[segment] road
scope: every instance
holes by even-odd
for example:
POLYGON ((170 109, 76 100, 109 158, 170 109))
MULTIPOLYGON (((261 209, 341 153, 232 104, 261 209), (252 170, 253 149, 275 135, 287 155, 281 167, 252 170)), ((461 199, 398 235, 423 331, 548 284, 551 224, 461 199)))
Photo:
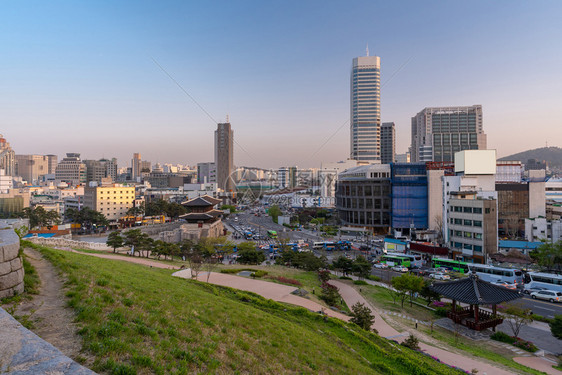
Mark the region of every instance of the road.
POLYGON ((539 300, 535 300, 525 295, 522 299, 516 300, 510 304, 512 304, 520 306, 526 309, 530 309, 533 313, 549 318, 554 318, 555 315, 562 315, 562 303, 552 303, 547 301, 539 300))

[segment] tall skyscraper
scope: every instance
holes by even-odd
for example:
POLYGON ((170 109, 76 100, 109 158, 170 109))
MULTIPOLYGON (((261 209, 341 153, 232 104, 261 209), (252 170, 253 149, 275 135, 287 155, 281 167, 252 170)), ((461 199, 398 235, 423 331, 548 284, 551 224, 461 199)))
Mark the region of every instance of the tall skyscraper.
POLYGON ((381 129, 380 112, 380 57, 376 56, 368 56, 368 49, 367 56, 354 58, 352 67, 351 78, 351 105, 350 131, 351 135, 350 144, 351 147, 350 158, 360 162, 373 163, 381 163, 381 146, 380 133, 381 129))
POLYGON ((208 183, 217 183, 217 178, 216 174, 217 174, 216 164, 213 162, 206 162, 202 163, 197 163, 197 183, 201 184, 208 183))
POLYGON ((133 153, 133 158, 131 162, 131 178, 134 180, 141 176, 141 154, 139 153, 133 153))
POLYGON ((86 165, 82 161, 79 153, 67 153, 65 158, 63 158, 56 168, 55 173, 55 178, 57 182, 65 182, 71 185, 78 185, 86 182, 86 165))
POLYGON ((487 146, 487 139, 483 129, 482 106, 478 105, 459 107, 443 107, 425 108, 412 118, 411 131, 411 145, 410 149, 412 162, 442 161, 447 162, 454 162, 454 153, 465 150, 484 150, 487 146))
POLYGON ((49 170, 49 161, 48 156, 40 155, 15 155, 15 175, 20 177, 24 180, 30 184, 34 184, 38 183, 40 176, 48 174, 49 170))
POLYGON ((382 123, 381 130, 381 163, 386 164, 395 163, 395 122, 386 122, 382 123))
POLYGON ((215 162, 218 187, 226 192, 230 192, 234 190, 234 181, 232 177, 232 172, 234 171, 233 160, 233 132, 227 118, 227 123, 219 123, 215 132, 215 162))

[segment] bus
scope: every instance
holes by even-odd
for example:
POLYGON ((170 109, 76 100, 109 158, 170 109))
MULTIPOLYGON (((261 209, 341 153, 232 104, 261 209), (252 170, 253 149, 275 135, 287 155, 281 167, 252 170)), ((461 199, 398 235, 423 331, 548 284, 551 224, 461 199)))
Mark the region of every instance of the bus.
POLYGON ((388 255, 383 255, 381 258, 381 263, 385 263, 386 264, 390 267, 401 265, 402 266, 410 268, 411 264, 409 258, 400 255, 396 256, 386 254, 388 255))
POLYGON ((268 230, 267 233, 269 237, 273 239, 277 239, 278 238, 277 233, 276 231, 272 230, 268 230))
POLYGON ((336 243, 332 242, 324 242, 324 248, 329 251, 336 250, 336 243))
POLYGON ((496 267, 488 265, 478 264, 469 264, 468 266, 470 271, 472 271, 476 273, 480 279, 488 282, 492 282, 501 281, 516 285, 518 287, 523 287, 523 274, 521 270, 516 269, 496 267))
POLYGON ((421 268, 422 266, 422 258, 420 255, 416 255, 399 253, 387 253, 387 255, 405 257, 409 259, 410 259, 410 263, 412 268, 421 268))
POLYGON ((320 250, 324 249, 324 242, 313 242, 313 249, 316 250, 320 250))
POLYGON ((244 236, 246 240, 250 240, 253 239, 253 233, 250 231, 246 231, 245 233, 244 231, 244 236))
POLYGON ((528 276, 530 277, 530 283, 526 284, 526 288, 530 288, 537 287, 559 292, 562 292, 562 275, 538 272, 528 272, 528 276))
POLYGON ((468 264, 465 262, 450 259, 440 258, 432 258, 432 268, 442 268, 458 272, 463 273, 463 274, 468 273, 468 264))

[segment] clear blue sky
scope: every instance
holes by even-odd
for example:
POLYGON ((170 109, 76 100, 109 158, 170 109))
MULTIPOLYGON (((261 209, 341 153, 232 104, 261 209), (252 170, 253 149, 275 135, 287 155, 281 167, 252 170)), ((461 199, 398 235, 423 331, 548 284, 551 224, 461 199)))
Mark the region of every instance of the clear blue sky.
POLYGON ((282 165, 319 166, 321 161, 338 161, 349 156, 349 75, 352 57, 364 55, 366 46, 382 59, 382 120, 397 123, 397 152, 405 152, 410 143, 410 118, 425 107, 482 104, 489 148, 496 148, 499 156, 546 145, 561 146, 562 132, 562 1, 208 1, 4 1, 0 3, 0 110, 2 123, 0 130, 18 154, 80 152, 84 158, 117 157, 121 166, 129 164, 133 152, 140 152, 145 160, 190 164, 212 160, 215 123, 160 70, 153 58, 218 121, 224 121, 228 113, 235 133, 235 164, 277 168, 282 165))

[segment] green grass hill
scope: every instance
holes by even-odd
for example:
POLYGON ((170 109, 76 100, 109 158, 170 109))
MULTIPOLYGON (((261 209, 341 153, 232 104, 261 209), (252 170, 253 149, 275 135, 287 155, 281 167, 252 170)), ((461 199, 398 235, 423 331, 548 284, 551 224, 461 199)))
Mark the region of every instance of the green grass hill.
POLYGON ((262 374, 456 374, 461 373, 430 358, 363 330, 353 324, 321 316, 303 309, 267 300, 254 294, 173 277, 170 270, 151 268, 125 262, 98 258, 41 247, 25 243, 40 250, 61 272, 66 278, 68 304, 76 311, 79 333, 83 339, 83 350, 79 361, 99 373, 114 374, 182 374, 205 373, 262 374))

